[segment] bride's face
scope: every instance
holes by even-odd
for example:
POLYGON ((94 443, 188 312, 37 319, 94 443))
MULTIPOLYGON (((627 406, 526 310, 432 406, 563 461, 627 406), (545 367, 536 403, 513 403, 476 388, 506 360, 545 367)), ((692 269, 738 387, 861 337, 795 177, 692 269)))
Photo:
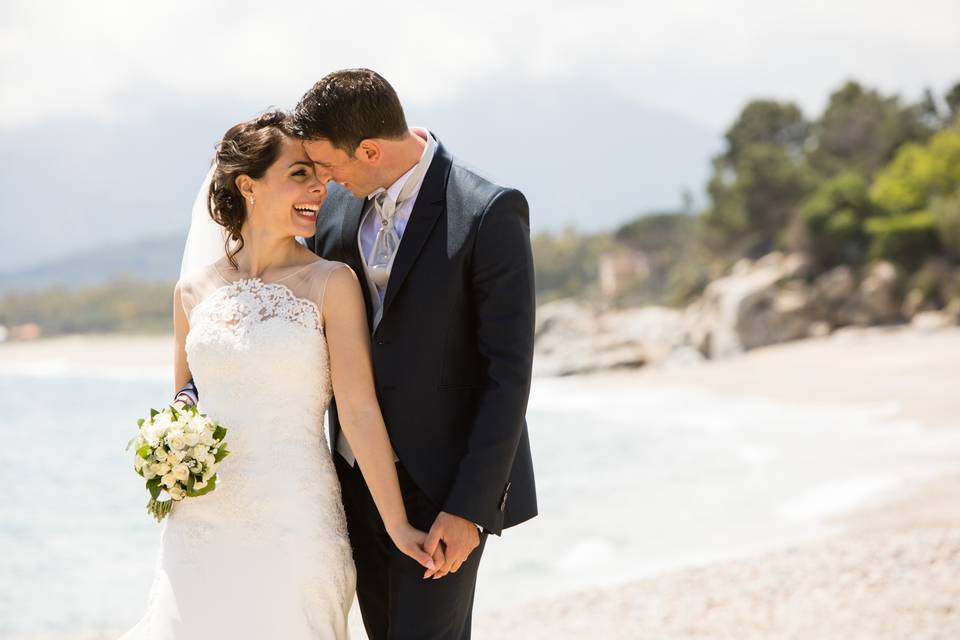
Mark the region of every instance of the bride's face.
POLYGON ((248 209, 248 222, 252 225, 268 228, 279 235, 312 236, 315 232, 317 214, 326 196, 325 186, 318 177, 313 164, 305 152, 301 141, 285 137, 280 155, 260 179, 253 181, 252 190, 255 201, 252 210, 248 209))

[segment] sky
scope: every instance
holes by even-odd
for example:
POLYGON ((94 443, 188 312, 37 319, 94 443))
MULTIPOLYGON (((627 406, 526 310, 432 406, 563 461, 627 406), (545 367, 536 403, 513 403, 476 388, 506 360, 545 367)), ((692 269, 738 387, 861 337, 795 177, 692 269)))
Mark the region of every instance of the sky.
MULTIPOLYGON (((674 195, 686 188, 701 189, 709 159, 725 129, 748 100, 761 96, 795 101, 812 117, 822 109, 830 93, 848 78, 915 100, 927 86, 940 95, 960 78, 960 3, 955 0, 789 2, 771 0, 642 2, 488 0, 482 3, 368 1, 360 3, 291 0, 282 4, 169 0, 164 2, 3 0, 0 4, 0 142, 16 139, 15 149, 28 149, 33 138, 37 153, 0 154, 0 189, 38 188, 33 181, 1 177, 13 163, 35 162, 40 152, 62 156, 49 180, 70 183, 69 169, 85 162, 71 147, 71 127, 113 136, 112 150, 128 140, 137 153, 149 153, 138 134, 156 127, 164 138, 183 136, 185 175, 203 169, 194 149, 209 150, 208 139, 196 146, 186 136, 207 136, 204 121, 218 136, 228 124, 271 105, 289 108, 321 75, 338 68, 367 65, 392 81, 410 113, 471 113, 466 104, 483 104, 487 95, 527 94, 523 90, 556 87, 560 103, 537 108, 562 109, 579 86, 599 101, 635 104, 638 118, 667 117, 714 139, 713 146, 703 144, 699 132, 690 136, 688 170, 658 177, 674 195)), ((617 145, 629 144, 641 149, 647 132, 638 130, 637 139, 618 141, 617 126, 592 120, 608 112, 572 111, 568 129, 549 131, 560 154, 578 139, 601 134, 610 148, 582 147, 596 155, 577 158, 567 170, 583 178, 581 189, 602 183, 605 157, 622 163, 631 153, 617 145)), ((643 188, 622 210, 596 219, 606 227, 639 211, 668 205, 666 192, 643 188)), ((0 195, 0 221, 5 227, 23 219, 37 194, 0 195)), ((585 218, 542 195, 552 215, 541 216, 543 228, 559 228, 585 218)), ((0 269, 24 262, 22 247, 0 241, 0 269)), ((198 180, 169 179, 179 199, 191 199, 198 180)), ((27 224, 23 232, 49 236, 63 221, 51 211, 47 228, 27 224)), ((116 234, 100 226, 100 238, 116 241, 138 234, 118 223, 116 234)), ((496 177, 501 166, 495 151, 474 154, 496 177)), ((98 235, 84 232, 75 238, 81 247, 96 246, 98 235)), ((612 195, 604 209, 627 198, 626 191, 612 195)), ((46 242, 47 253, 69 249, 46 242)), ((470 161, 471 146, 455 150, 470 161)), ((163 163, 178 163, 176 155, 166 155, 163 163)), ((34 257, 46 256, 45 250, 30 248, 34 257)), ((519 181, 550 182, 521 175, 519 181)), ((158 231, 148 223, 141 236, 158 231)), ((570 181, 558 175, 557 187, 570 181)), ((540 162, 534 153, 526 165, 540 162)), ((116 170, 106 162, 103 173, 116 170)))
POLYGON ((748 98, 759 93, 793 99, 810 111, 822 107, 828 88, 853 75, 887 90, 913 95, 930 83, 942 91, 960 73, 960 4, 954 0, 787 2, 771 0, 643 2, 486 0, 482 3, 419 2, 401 6, 382 0, 353 3, 287 1, 278 6, 263 2, 203 2, 198 0, 55 2, 5 0, 0 11, 0 126, 14 126, 67 114, 114 120, 126 117, 125 106, 138 91, 162 92, 180 100, 242 98, 256 102, 289 104, 326 71, 347 66, 369 66, 386 75, 410 104, 430 104, 453 99, 473 84, 502 80, 590 77, 604 81, 650 106, 685 115, 707 127, 723 128, 748 98))

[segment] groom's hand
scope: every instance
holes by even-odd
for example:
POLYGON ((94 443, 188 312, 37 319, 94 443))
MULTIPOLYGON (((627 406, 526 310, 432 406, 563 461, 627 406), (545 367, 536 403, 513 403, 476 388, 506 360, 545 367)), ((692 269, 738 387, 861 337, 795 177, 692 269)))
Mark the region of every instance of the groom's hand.
POLYGON ((433 524, 427 536, 424 546, 425 551, 433 557, 437 569, 425 573, 424 578, 440 579, 450 573, 456 573, 473 550, 478 547, 480 542, 478 529, 475 524, 464 518, 445 512, 440 512, 433 524))

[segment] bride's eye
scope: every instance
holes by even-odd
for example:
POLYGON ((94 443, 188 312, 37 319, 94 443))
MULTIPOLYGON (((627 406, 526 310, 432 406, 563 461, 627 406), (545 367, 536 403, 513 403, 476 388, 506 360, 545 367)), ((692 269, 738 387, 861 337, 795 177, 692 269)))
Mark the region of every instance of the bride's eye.
POLYGON ((307 174, 306 173, 305 169, 301 169, 291 174, 296 177, 300 176, 304 176, 307 174))

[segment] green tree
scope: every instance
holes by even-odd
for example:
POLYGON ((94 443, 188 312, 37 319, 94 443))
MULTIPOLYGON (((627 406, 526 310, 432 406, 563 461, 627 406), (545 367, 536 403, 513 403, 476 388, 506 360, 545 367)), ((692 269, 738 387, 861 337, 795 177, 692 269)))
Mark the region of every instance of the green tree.
POLYGON ((809 157, 811 166, 823 175, 830 176, 847 169, 854 169, 869 178, 893 157, 899 147, 906 142, 926 140, 932 132, 930 119, 932 104, 929 100, 915 105, 903 105, 897 96, 884 96, 875 90, 865 88, 857 82, 850 81, 830 96, 829 103, 820 119, 814 124, 812 141, 814 148, 809 157))
POLYGON ((711 205, 704 214, 705 240, 714 250, 723 253, 743 253, 758 255, 769 251, 777 242, 799 203, 811 187, 810 175, 805 164, 803 149, 810 127, 796 104, 757 99, 747 105, 726 133, 727 149, 714 159, 714 173, 708 185, 711 205))
POLYGON ((943 248, 951 249, 957 245, 951 236, 955 227, 954 211, 951 201, 960 191, 960 129, 953 128, 940 131, 925 145, 910 143, 903 146, 892 161, 879 172, 870 190, 871 197, 882 213, 867 220, 866 229, 871 238, 871 252, 873 256, 894 259, 909 269, 916 269, 924 260, 943 248))
POLYGON ((878 174, 870 190, 871 197, 883 210, 890 214, 906 213, 926 208, 930 199, 936 196, 948 196, 960 189, 960 128, 950 128, 942 131, 935 135, 927 145, 909 144, 900 149, 893 161, 878 174))
POLYGON ((867 236, 863 225, 865 220, 874 213, 874 207, 869 197, 868 186, 862 175, 853 170, 847 170, 823 182, 802 204, 800 211, 808 236, 806 249, 813 255, 820 268, 824 270, 840 264, 861 262, 867 251, 867 236))
POLYGON ((960 190, 952 196, 936 196, 931 201, 930 209, 940 244, 951 258, 960 260, 960 190))
POLYGON ((945 99, 949 112, 951 118, 955 119, 960 116, 960 81, 952 86, 945 95, 945 99))
POLYGON ((594 289, 597 281, 599 256, 612 247, 613 241, 608 234, 584 235, 572 229, 567 229, 558 234, 544 233, 535 235, 532 239, 537 297, 542 301, 563 297, 583 295, 594 289))
POLYGON ((792 103, 783 103, 770 100, 756 100, 751 102, 743 109, 735 123, 728 129, 725 135, 727 149, 720 159, 729 167, 736 167, 746 152, 753 146, 759 144, 771 145, 783 149, 792 155, 800 156, 809 133, 809 125, 798 106, 792 103))

